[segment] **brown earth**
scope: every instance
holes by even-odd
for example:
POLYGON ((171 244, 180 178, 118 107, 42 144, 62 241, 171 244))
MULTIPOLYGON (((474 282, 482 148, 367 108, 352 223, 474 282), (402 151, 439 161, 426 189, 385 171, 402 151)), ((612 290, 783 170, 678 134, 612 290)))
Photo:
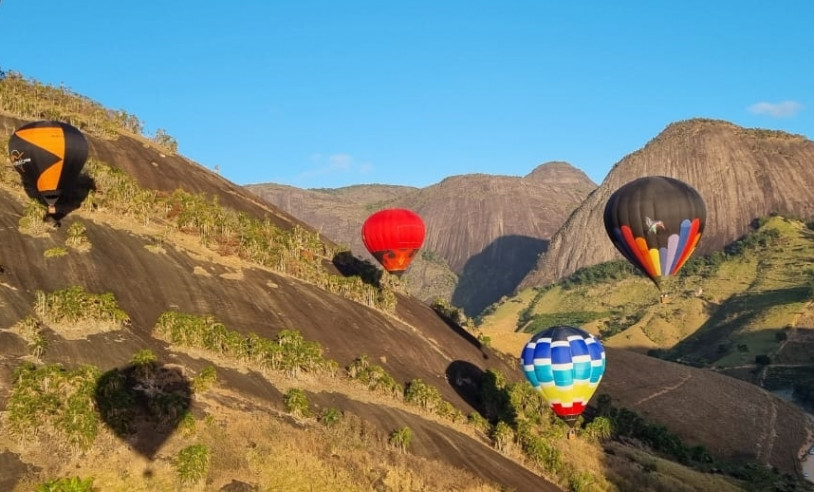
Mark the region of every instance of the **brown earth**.
POLYGON ((612 396, 615 406, 628 408, 650 421, 658 422, 679 435, 690 445, 702 445, 715 455, 727 457, 735 462, 750 460, 769 464, 792 474, 799 463, 798 451, 809 442, 809 435, 814 426, 806 414, 794 405, 750 383, 705 369, 700 369, 656 359, 626 350, 607 348, 607 373, 597 394, 606 393, 612 396))

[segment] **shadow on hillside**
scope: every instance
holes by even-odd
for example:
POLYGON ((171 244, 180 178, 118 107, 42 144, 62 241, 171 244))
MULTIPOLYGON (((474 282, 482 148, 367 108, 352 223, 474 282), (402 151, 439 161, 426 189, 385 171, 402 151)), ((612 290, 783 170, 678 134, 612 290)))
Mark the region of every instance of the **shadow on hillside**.
POLYGON ((349 251, 344 251, 336 254, 333 258, 332 262, 336 269, 345 277, 358 276, 366 283, 376 287, 380 287, 380 282, 383 274, 383 270, 379 269, 368 261, 357 258, 349 251))
POLYGON ((192 389, 189 381, 178 367, 171 367, 152 362, 146 362, 141 364, 132 364, 122 368, 115 368, 103 374, 98 380, 94 393, 95 402, 103 421, 115 435, 127 443, 137 452, 150 460, 154 459, 157 452, 174 432, 189 411, 191 403, 192 389))
POLYGON ((483 416, 486 417, 486 412, 481 393, 481 389, 484 376, 484 371, 475 365, 469 362, 460 360, 454 360, 447 368, 445 372, 446 379, 449 384, 465 402, 483 416))
POLYGON ((464 266, 456 288, 452 296, 452 303, 462 308, 468 316, 475 316, 481 313, 485 308, 499 300, 503 296, 512 294, 523 279, 536 266, 539 255, 547 250, 549 242, 541 239, 516 235, 500 236, 480 252, 470 258, 464 266))
POLYGON ((15 490, 15 486, 26 476, 30 474, 39 472, 41 468, 24 462, 19 455, 7 450, 0 452, 0 470, 2 470, 2 474, 0 474, 0 490, 8 491, 15 490))
POLYGON ((458 323, 451 319, 436 310, 436 313, 443 322, 459 336, 472 345, 481 351, 482 359, 488 359, 489 357, 485 351, 482 343, 470 332, 464 328, 458 323))
MULTIPOLYGON (((94 179, 90 176, 84 173, 79 175, 74 183, 65 186, 65 190, 56 205, 57 212, 53 214, 44 213, 43 221, 50 222, 56 227, 60 227, 60 221, 67 215, 80 207, 91 191, 96 191, 96 184, 94 179)), ((35 200, 47 207, 46 202, 36 189, 25 187, 25 192, 30 199, 35 200)))
POLYGON ((758 292, 746 292, 737 294, 722 302, 715 308, 710 317, 694 334, 675 345, 669 352, 670 357, 697 365, 705 365, 721 358, 730 350, 737 333, 747 324, 764 313, 765 309, 774 306, 805 301, 808 297, 809 289, 805 287, 789 287, 791 288, 769 290, 758 292))

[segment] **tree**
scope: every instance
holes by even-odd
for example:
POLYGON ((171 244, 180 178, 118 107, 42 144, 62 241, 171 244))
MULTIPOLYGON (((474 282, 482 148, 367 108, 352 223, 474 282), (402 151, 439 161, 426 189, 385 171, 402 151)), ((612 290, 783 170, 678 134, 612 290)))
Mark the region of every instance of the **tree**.
POLYGON ((505 451, 514 438, 514 432, 510 425, 503 421, 499 421, 493 430, 492 435, 493 442, 496 449, 501 452, 505 451))
POLYGON ((757 355, 755 358, 755 363, 763 366, 768 365, 772 362, 771 361, 770 357, 764 354, 760 354, 762 355, 757 355))
POLYGON ((166 130, 158 128, 152 138, 153 142, 166 149, 173 153, 177 152, 178 146, 177 141, 173 137, 168 134, 166 130))
POLYGON ((284 401, 287 411, 296 417, 309 417, 311 414, 309 403, 306 393, 301 389, 293 388, 288 390, 284 396, 284 401))
POLYGON ((608 439, 613 435, 613 426, 611 420, 606 417, 596 417, 593 421, 586 425, 585 429, 585 433, 592 438, 600 441, 608 439))
POLYGON ((403 428, 392 431, 387 442, 391 445, 399 449, 402 453, 406 452, 406 451, 410 444, 413 436, 412 430, 408 427, 403 427, 403 428))

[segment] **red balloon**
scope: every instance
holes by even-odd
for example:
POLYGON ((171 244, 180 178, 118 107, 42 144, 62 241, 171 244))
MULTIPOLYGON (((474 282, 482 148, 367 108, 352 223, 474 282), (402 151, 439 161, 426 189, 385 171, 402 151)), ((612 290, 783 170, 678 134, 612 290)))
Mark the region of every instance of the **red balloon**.
POLYGON ((365 222, 362 227, 362 239, 367 249, 382 265, 388 272, 401 276, 406 270, 417 252, 422 246, 425 236, 425 224, 419 215, 407 209, 385 209, 372 214, 365 222))

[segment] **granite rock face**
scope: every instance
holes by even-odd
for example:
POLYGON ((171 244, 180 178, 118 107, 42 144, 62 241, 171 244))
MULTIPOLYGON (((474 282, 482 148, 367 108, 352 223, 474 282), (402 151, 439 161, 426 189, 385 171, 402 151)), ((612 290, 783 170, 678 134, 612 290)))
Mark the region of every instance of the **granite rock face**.
POLYGON ((707 226, 695 254, 706 254, 716 251, 745 234, 755 218, 775 213, 805 218, 814 216, 814 143, 803 136, 768 130, 743 128, 724 121, 693 119, 672 124, 641 149, 625 157, 613 167, 603 182, 574 212, 552 239, 547 251, 521 283, 520 288, 544 285, 568 276, 580 268, 622 258, 608 239, 602 223, 605 203, 613 192, 626 183, 641 176, 662 175, 677 178, 696 188, 707 204, 707 226))
POLYGON ((549 240, 571 213, 596 186, 583 172, 565 162, 550 162, 540 165, 524 177, 477 174, 453 176, 425 188, 379 185, 362 185, 330 190, 305 190, 283 185, 269 184, 251 185, 247 188, 267 201, 319 230, 333 241, 350 246, 355 255, 374 261, 364 248, 359 233, 362 224, 371 212, 388 207, 404 207, 416 211, 424 219, 427 229, 424 251, 446 264, 454 275, 445 292, 438 285, 439 269, 422 267, 419 259, 412 269, 417 274, 410 278, 410 293, 425 300, 440 296, 447 298, 470 314, 475 314, 504 295, 511 293, 545 250, 549 240))

